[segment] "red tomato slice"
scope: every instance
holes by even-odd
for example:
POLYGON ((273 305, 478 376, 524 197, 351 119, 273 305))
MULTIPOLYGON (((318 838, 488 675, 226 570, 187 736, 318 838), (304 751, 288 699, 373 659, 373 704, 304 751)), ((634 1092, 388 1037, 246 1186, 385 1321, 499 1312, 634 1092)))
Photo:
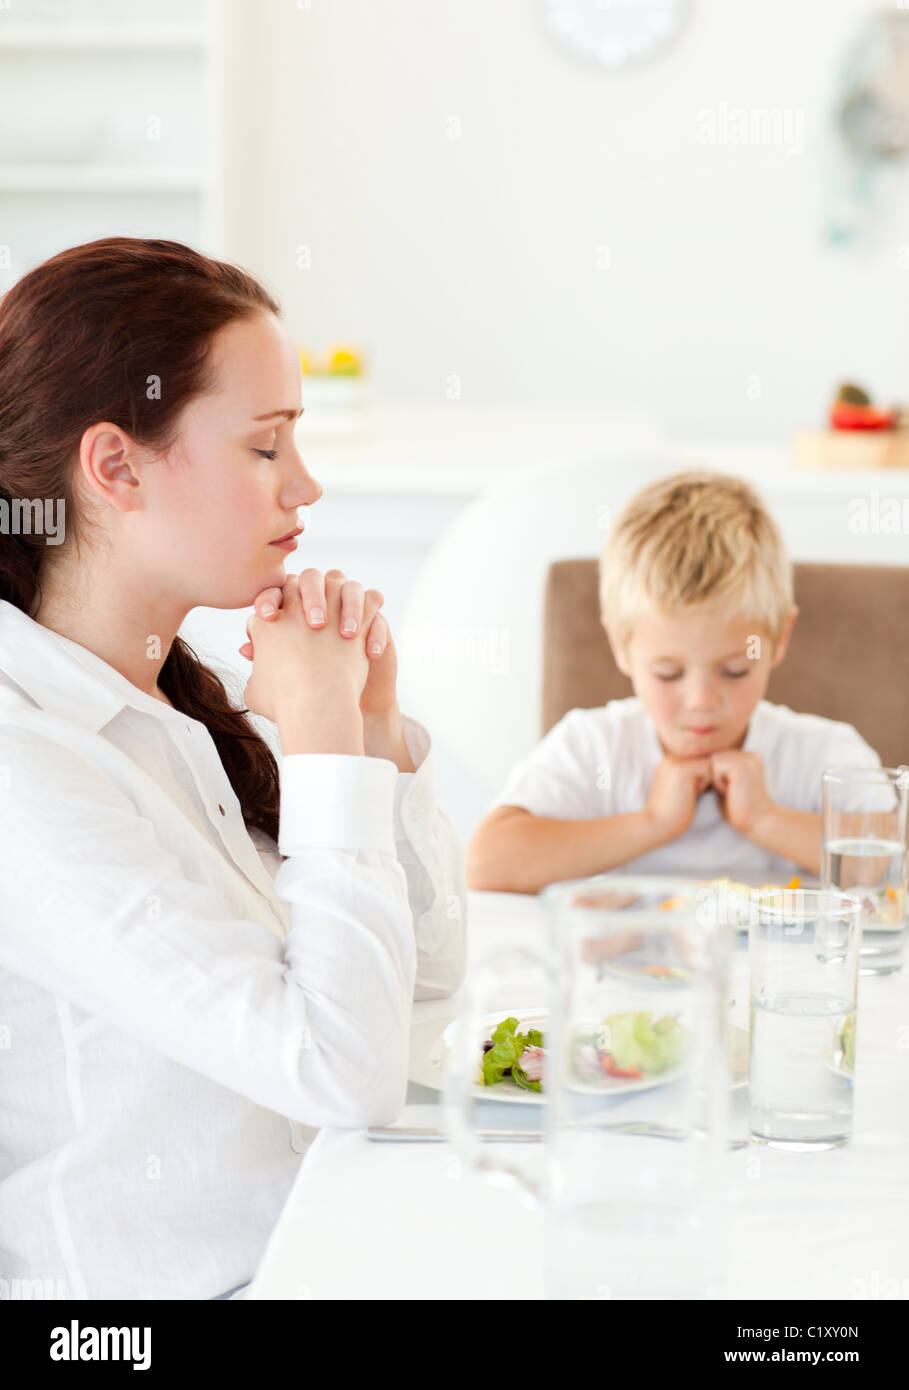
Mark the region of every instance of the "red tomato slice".
POLYGON ((619 1077, 641 1079, 642 1073, 639 1069, 635 1068, 624 1070, 617 1067, 611 1054, 608 1053, 603 1056, 601 1063, 603 1069, 607 1074, 619 1077))
POLYGON ((830 424, 837 429, 882 429, 893 428, 895 421, 893 412, 879 410, 874 407, 837 400, 832 406, 830 412, 830 424))

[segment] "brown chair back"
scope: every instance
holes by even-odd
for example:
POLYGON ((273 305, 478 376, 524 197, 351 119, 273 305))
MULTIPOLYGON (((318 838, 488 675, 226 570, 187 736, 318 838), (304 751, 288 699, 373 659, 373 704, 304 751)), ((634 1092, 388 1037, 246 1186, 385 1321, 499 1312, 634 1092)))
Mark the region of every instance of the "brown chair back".
MULTIPOLYGON (((786 656, 770 677, 766 699, 793 709, 851 723, 889 767, 909 762, 909 567, 795 563, 794 592, 799 611, 786 656)), ((629 680, 617 669, 599 618, 597 560, 574 559, 554 562, 548 571, 544 606, 542 730, 544 734, 572 707, 590 708, 634 694, 629 680)))

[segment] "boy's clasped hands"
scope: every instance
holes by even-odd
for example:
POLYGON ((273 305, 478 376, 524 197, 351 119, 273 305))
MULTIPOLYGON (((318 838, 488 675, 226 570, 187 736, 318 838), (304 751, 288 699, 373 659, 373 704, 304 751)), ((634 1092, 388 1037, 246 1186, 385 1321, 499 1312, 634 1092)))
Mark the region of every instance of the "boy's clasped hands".
POLYGON ((683 758, 667 753, 657 765, 645 810, 657 829, 670 839, 682 834, 693 821, 699 795, 712 788, 716 791, 722 815, 734 829, 747 836, 752 834, 757 826, 775 807, 765 787, 763 761, 759 753, 730 748, 701 758, 683 758))

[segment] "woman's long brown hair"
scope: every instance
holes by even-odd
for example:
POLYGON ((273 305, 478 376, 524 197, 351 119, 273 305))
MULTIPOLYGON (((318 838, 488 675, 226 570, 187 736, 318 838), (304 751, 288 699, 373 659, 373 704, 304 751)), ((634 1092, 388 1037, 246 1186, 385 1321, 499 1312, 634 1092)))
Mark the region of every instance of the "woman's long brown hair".
MULTIPOLYGON (((254 278, 242 270, 172 241, 111 237, 65 250, 26 273, 0 298, 0 499, 64 499, 68 543, 80 534, 80 519, 73 503, 73 475, 83 431, 100 420, 121 426, 141 446, 164 451, 177 439, 179 414, 193 397, 214 387, 209 355, 215 333, 232 321, 263 311, 279 312, 279 306, 254 278), (147 380, 152 372, 167 385, 158 399, 149 399, 147 380)), ((220 679, 178 635, 160 671, 158 685, 177 709, 207 725, 242 809, 245 823, 278 839, 279 775, 274 754, 249 721, 247 709, 233 707, 220 679)), ((0 537, 0 596, 31 616, 39 601, 43 536, 11 533, 0 537)))

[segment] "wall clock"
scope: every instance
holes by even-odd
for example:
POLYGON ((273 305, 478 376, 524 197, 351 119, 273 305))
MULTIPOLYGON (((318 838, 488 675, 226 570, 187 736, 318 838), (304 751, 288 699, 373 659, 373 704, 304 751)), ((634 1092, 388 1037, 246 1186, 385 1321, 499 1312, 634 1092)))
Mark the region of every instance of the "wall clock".
POLYGON ((561 49, 580 61, 614 70, 646 60, 672 41, 682 27, 690 0, 542 0, 544 21, 551 37, 561 49))

